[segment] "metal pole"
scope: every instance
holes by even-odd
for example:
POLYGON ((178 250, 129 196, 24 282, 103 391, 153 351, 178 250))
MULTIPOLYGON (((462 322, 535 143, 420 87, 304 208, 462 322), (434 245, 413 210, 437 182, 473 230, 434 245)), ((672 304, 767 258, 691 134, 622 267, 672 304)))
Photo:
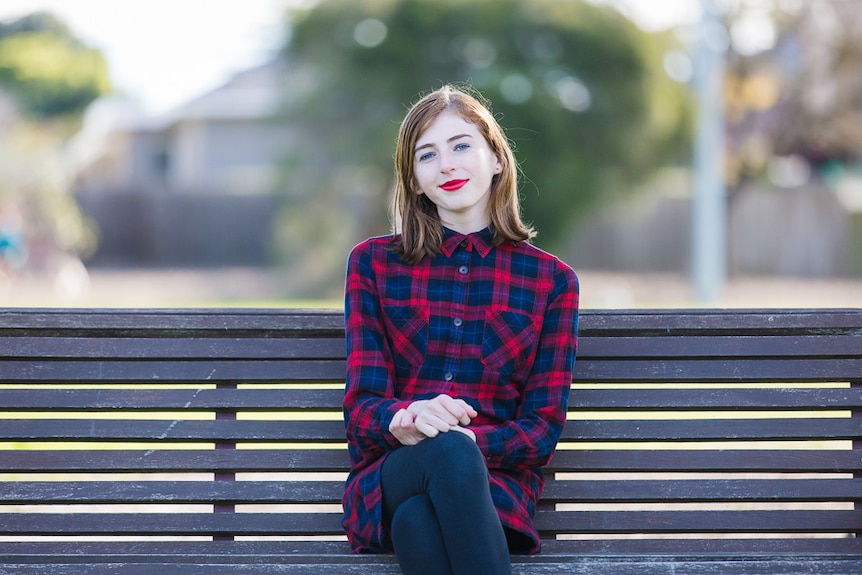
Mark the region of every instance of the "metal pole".
POLYGON ((727 212, 724 176, 724 147, 725 143, 724 94, 725 56, 728 46, 728 34, 721 20, 715 0, 701 0, 703 12, 696 64, 696 85, 699 103, 698 123, 694 153, 694 187, 692 233, 692 260, 691 265, 692 279, 696 300, 703 305, 715 305, 723 294, 726 278, 727 212))

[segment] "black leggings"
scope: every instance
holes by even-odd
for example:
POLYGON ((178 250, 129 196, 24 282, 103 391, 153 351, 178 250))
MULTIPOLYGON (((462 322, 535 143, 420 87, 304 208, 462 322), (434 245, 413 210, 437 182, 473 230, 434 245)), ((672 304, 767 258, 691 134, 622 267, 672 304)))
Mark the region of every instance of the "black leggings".
POLYGON ((437 575, 508 575, 512 572, 506 536, 490 495, 488 472, 481 452, 470 438, 458 431, 451 431, 411 446, 401 447, 387 456, 382 469, 382 480, 384 520, 389 525, 398 561, 404 575, 432 574, 437 575))

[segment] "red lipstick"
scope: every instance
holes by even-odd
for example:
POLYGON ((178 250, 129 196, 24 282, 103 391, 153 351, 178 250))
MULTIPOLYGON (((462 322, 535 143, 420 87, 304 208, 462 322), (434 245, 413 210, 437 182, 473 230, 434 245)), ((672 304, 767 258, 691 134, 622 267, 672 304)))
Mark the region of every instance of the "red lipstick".
POLYGON ((439 186, 442 189, 446 191, 455 191, 459 189, 465 185, 469 180, 465 179, 454 179, 456 180, 451 180, 444 183, 439 186))

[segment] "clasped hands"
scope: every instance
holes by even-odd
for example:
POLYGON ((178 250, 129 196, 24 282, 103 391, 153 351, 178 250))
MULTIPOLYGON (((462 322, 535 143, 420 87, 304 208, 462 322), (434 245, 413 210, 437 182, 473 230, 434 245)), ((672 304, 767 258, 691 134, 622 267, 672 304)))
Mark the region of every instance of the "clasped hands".
POLYGON ((463 400, 453 398, 449 395, 441 394, 430 400, 420 400, 412 402, 407 408, 397 411, 388 427, 390 432, 402 445, 414 445, 427 438, 434 438, 440 433, 455 431, 463 433, 475 441, 476 437, 474 432, 466 427, 478 414, 475 409, 463 400))

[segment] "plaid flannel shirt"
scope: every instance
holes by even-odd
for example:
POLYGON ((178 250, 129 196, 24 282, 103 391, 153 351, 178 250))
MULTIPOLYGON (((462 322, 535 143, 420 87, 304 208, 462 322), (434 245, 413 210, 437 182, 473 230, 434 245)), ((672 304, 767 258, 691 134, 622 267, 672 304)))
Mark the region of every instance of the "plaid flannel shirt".
POLYGON ((446 229, 441 253, 410 266, 392 249, 394 236, 372 238, 353 248, 348 260, 345 294, 347 365, 344 417, 352 468, 345 487, 343 525, 355 552, 392 552, 392 543, 382 517, 381 466, 388 453, 402 446, 387 429, 394 414, 414 401, 446 393, 469 402, 479 414, 470 424, 489 468, 491 494, 503 525, 527 536, 535 542, 531 552, 539 551, 539 538, 531 520, 544 482, 541 468, 549 462, 564 426, 577 344, 578 310, 578 280, 573 270, 562 261, 525 242, 493 247, 491 229, 465 235, 446 229))

